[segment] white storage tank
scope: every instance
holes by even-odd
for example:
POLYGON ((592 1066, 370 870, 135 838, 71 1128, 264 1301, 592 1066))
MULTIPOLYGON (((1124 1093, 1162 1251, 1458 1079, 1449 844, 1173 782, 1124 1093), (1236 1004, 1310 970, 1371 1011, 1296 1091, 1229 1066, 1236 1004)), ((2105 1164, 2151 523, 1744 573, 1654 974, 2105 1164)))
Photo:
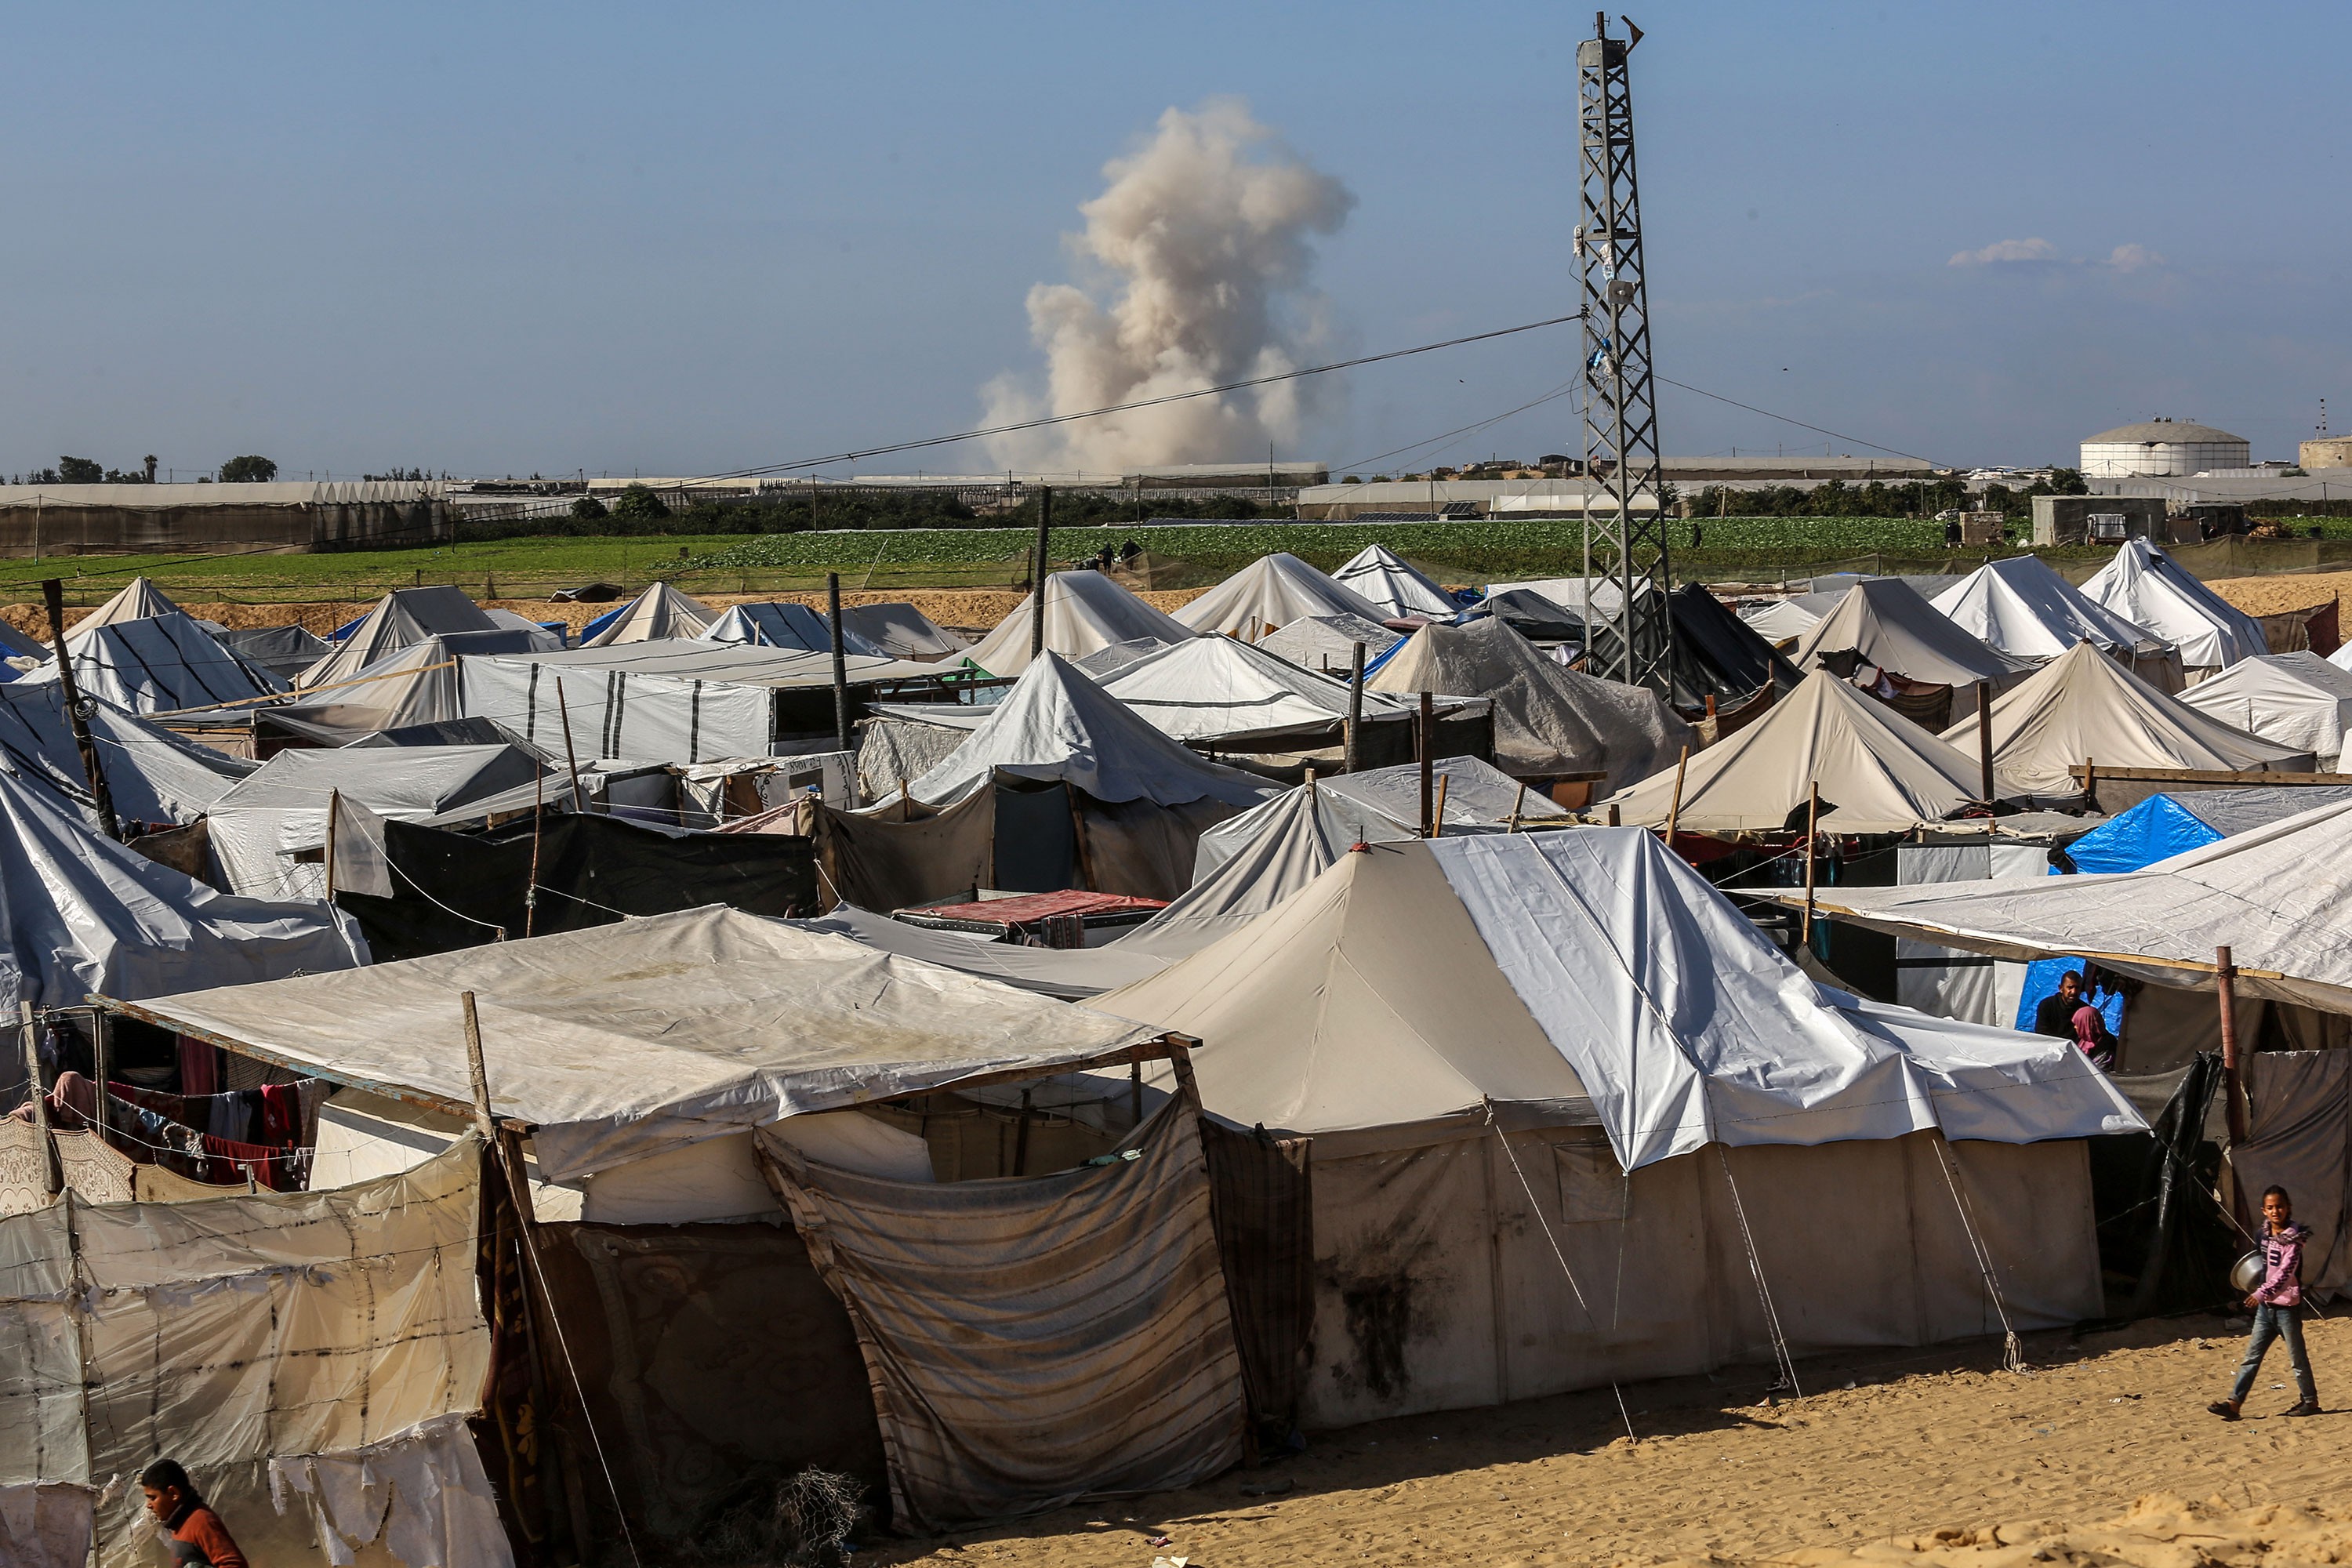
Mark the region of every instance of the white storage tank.
POLYGON ((2080 472, 2086 478, 2180 477, 2213 470, 2248 468, 2252 462, 2248 440, 2214 427, 2189 421, 2161 418, 2121 426, 2087 438, 2081 445, 2080 472))

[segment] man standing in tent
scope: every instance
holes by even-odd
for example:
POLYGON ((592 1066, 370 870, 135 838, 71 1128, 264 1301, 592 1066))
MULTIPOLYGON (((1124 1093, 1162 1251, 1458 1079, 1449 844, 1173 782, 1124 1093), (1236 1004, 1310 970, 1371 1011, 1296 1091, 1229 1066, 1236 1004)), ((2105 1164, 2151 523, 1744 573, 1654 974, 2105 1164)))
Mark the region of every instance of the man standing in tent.
POLYGON ((2081 974, 2070 970, 2061 975, 2056 991, 2038 1003, 2035 1017, 2034 1033, 2072 1041, 2075 1037, 2074 1014, 2083 1005, 2081 974))

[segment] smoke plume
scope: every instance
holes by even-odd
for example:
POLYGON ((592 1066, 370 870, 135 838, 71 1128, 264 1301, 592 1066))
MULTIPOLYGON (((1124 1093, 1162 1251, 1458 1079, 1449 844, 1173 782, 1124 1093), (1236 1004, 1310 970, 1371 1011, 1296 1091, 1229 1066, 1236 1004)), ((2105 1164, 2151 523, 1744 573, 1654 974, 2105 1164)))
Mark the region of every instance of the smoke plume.
MULTIPOLYGON (((1031 336, 1046 359, 1044 386, 1008 372, 982 389, 990 425, 1100 407, 1298 368, 1326 337, 1322 298, 1309 287, 1314 237, 1338 231, 1356 200, 1340 182, 1312 168, 1237 100, 1218 99, 1190 111, 1169 108, 1141 150, 1105 165, 1106 190, 1081 208, 1087 226, 1066 239, 1081 285, 1036 284, 1026 297, 1031 336)), ((1292 382, 997 437, 989 444, 996 466, 1021 470, 1113 472, 1171 463, 1264 459, 1269 441, 1289 458, 1295 451, 1313 384, 1292 382)))

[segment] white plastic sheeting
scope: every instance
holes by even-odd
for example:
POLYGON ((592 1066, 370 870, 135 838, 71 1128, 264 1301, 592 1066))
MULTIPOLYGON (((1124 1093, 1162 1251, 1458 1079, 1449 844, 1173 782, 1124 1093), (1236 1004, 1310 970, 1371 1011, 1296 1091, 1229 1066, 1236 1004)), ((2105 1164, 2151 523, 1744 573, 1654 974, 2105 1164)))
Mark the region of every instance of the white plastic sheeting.
POLYGON ((1947 617, 1909 584, 1897 578, 1874 578, 1856 583, 1815 626, 1801 637, 1790 658, 1801 668, 1810 671, 1847 655, 1863 664, 1919 684, 1969 688, 1979 681, 2006 682, 2033 667, 2031 661, 1995 650, 1947 617))
POLYGON ((1527 639, 1499 619, 1488 617, 1462 626, 1425 625, 1367 681, 1368 689, 1402 695, 1428 691, 1440 696, 1492 699, 1496 763, 1507 773, 1530 778, 1601 771, 1612 789, 1673 763, 1684 746, 1697 750, 1698 733, 1664 707, 1653 692, 1565 668, 1542 656, 1527 639))
POLYGON ((1127 937, 1099 948, 1057 949, 1031 947, 971 933, 921 928, 845 903, 822 918, 793 922, 814 932, 844 937, 873 949, 992 980, 1025 991, 1068 1000, 1082 1000, 1153 974, 1171 961, 1151 953, 1127 950, 1127 937))
POLYGON ((502 628, 460 590, 451 585, 394 590, 372 607, 334 650, 297 678, 297 687, 315 686, 348 679, 397 651, 430 636, 472 639, 456 645, 472 651, 491 651, 485 639, 509 639, 490 646, 520 647, 528 645, 528 636, 502 628))
MULTIPOLYGON (((2157 689, 2085 641, 1993 700, 1990 716, 1995 766, 2015 790, 2048 802, 2081 795, 2082 784, 2068 771, 2090 762, 2118 767, 2246 771, 2309 769, 2312 755, 2259 739, 2157 689)), ((1942 738, 1958 748, 1976 748, 1979 721, 1973 717, 1946 731, 1942 738)))
POLYGON ((1273 792, 1265 781, 1198 757, 1112 696, 1050 649, 1033 663, 966 741, 944 761, 912 783, 908 791, 917 799, 940 804, 960 798, 1000 772, 1028 779, 1066 781, 1099 801, 1114 803, 1148 799, 1166 806, 1208 799, 1243 806, 1255 805, 1273 792))
MULTIPOLYGON (((1341 849, 1357 841, 1386 842, 1418 837, 1421 818, 1418 764, 1410 763, 1327 778, 1297 788, 1202 832, 1197 854, 1196 878, 1204 879, 1252 846, 1263 832, 1284 832, 1304 802, 1314 800, 1319 819, 1341 849)), ((1523 820, 1568 819, 1573 815, 1544 795, 1474 757, 1450 757, 1433 762, 1433 796, 1438 777, 1445 781, 1442 819, 1444 834, 1505 831, 1515 815, 1523 820)))
MULTIPOLYGON (((1690 758, 1681 786, 1677 830, 1713 834, 1801 830, 1812 784, 1819 784, 1822 827, 1830 831, 1853 833, 1897 832, 1954 816, 1976 803, 1982 788, 1979 762, 1822 670, 1816 670, 1760 720, 1690 758)), ((1676 769, 1672 764, 1602 803, 1616 809, 1624 824, 1664 825, 1674 811, 1676 769)), ((2011 793, 1997 770, 1995 793, 2011 793)))
POLYGON ((937 624, 908 602, 888 602, 844 607, 844 620, 847 628, 887 657, 929 662, 961 653, 971 646, 967 638, 937 624))
POLYGON ((1379 543, 1366 547, 1331 574, 1334 580, 1382 610, 1381 619, 1415 617, 1451 618, 1461 608, 1442 586, 1379 543))
POLYGON ((1940 1129, 1948 1138, 2019 1142, 2139 1129, 2129 1102, 2069 1043, 1933 1019, 1820 990, 1714 889, 1646 831, 1597 829, 1427 841, 1351 853, 1311 887, 1253 923, 1148 980, 1097 999, 1099 1009, 1201 1037, 1195 1065, 1205 1106, 1232 1120, 1306 1133, 1378 1128, 1478 1115, 1487 1101, 1519 1105, 1540 1120, 1598 1120, 1627 1171, 1717 1142, 1808 1144, 1940 1129))
POLYGON ((69 650, 90 634, 106 626, 181 613, 181 608, 160 586, 142 575, 139 576, 68 627, 66 640, 69 650))
POLYGON ((2336 771, 2348 729, 2352 729, 2352 672, 2308 650, 2246 658, 2179 694, 2179 700, 2189 708, 2278 746, 2312 754, 2318 771, 2336 771))
POLYGON ((489 1479, 464 1413, 436 1418, 395 1437, 345 1452, 276 1458, 268 1462, 272 1500, 278 1513, 307 1516, 320 1548, 332 1568, 352 1568, 358 1551, 382 1542, 383 1549, 407 1568, 511 1568, 512 1557, 489 1479))
POLYGON ((2178 690, 2182 681, 2178 652, 2162 636, 2127 620, 2076 589, 2037 555, 2024 554, 1988 563, 1929 601, 1963 630, 2000 652, 2034 661, 2053 658, 2085 640, 2164 689, 2178 690))
POLYGON ((352 739, 381 731, 455 721, 467 716, 463 700, 458 654, 443 637, 430 636, 359 671, 352 679, 365 683, 350 685, 309 700, 268 709, 270 716, 341 733, 352 739))
POLYGON ((0 1561, 14 1568, 86 1568, 94 1529, 93 1489, 68 1483, 29 1484, 0 1485, 0 1561))
POLYGON ((1382 608, 1292 554, 1278 552, 1265 555, 1176 611, 1173 617, 1197 632, 1220 634, 1251 643, 1297 620, 1317 616, 1349 616, 1375 622, 1386 617, 1382 608))
POLYGON ((602 647, 633 643, 698 637, 709 628, 719 612, 658 580, 620 612, 594 636, 580 644, 584 647, 602 647))
POLYGON ((2150 629, 2176 645, 2187 670, 2209 672, 2269 652, 2260 623, 2230 605, 2145 538, 2127 539, 2109 563, 2081 586, 2082 593, 2127 621, 2150 629))
MULTIPOLYGON (((1195 635, 1192 628, 1160 611, 1102 574, 1091 571, 1056 573, 1047 576, 1042 647, 1072 660, 1118 643, 1146 639, 1165 643, 1181 642, 1195 635)), ((994 676, 1012 677, 1027 670, 1030 661, 1034 595, 1028 596, 982 640, 964 653, 968 661, 994 676)))
POLYGON ((406 1088, 459 1108, 472 1103, 457 997, 476 991, 494 1110, 530 1123, 543 1178, 560 1182, 791 1116, 941 1087, 978 1074, 1031 1067, 1042 1071, 1150 1038, 1153 1031, 965 975, 870 951, 846 940, 713 906, 376 966, 347 973, 172 996, 146 1005, 155 1015, 240 1042, 339 1081, 406 1088))
MULTIPOLYGON (((121 819, 149 824, 184 824, 194 821, 259 764, 223 754, 104 703, 93 703, 88 720, 115 811, 121 819)), ((56 682, 16 682, 0 685, 0 769, 42 786, 96 825, 86 776, 56 682)))
POLYGON ((0 777, 0 1010, 13 1019, 20 1001, 42 1008, 78 1005, 92 992, 134 1000, 184 990, 352 968, 368 963, 367 944, 346 916, 316 904, 276 902, 228 896, 98 835, 47 795, 9 776, 0 777))
POLYGON ((1814 595, 1797 595, 1761 605, 1751 605, 1738 613, 1740 620, 1768 641, 1776 645, 1793 642, 1811 630, 1822 618, 1821 613, 1800 601, 1814 595))
POLYGON ((1258 647, 1308 669, 1343 675, 1352 669, 1354 644, 1363 643, 1368 664, 1404 639, 1404 635, 1381 625, 1353 616, 1308 616, 1294 622, 1259 640, 1258 647))
MULTIPOLYGON (((68 636, 67 646, 80 694, 139 713, 177 712, 286 690, 287 683, 270 671, 240 658, 190 617, 176 610, 151 618, 113 621, 81 637, 68 636)), ((55 681, 58 668, 53 661, 23 677, 26 682, 55 681)))
MULTIPOLYGON (((1155 650, 1099 679, 1100 687, 1166 734, 1183 742, 1244 741, 1297 731, 1325 732, 1348 717, 1351 695, 1347 681, 1301 668, 1273 653, 1227 636, 1198 637, 1155 650)), ((1417 706, 1393 695, 1367 689, 1361 704, 1365 722, 1402 722, 1415 717, 1417 706)))
POLYGON ((2218 946, 2231 946, 2239 996, 2297 1002, 2331 1013, 2352 1013, 2352 804, 2338 802, 2231 836, 2132 872, 1990 880, 1971 887, 1834 888, 1818 893, 1816 909, 1863 926, 2012 960, 2076 954, 2161 985, 2210 989, 2218 946))

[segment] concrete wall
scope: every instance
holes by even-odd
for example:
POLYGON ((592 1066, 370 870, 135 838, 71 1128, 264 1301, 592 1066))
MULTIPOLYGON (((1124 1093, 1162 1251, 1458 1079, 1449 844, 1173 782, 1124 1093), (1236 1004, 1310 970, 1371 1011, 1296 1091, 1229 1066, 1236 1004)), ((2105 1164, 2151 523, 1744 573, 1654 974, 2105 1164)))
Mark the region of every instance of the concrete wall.
POLYGON ((251 485, 131 485, 0 487, 0 556, 130 553, 194 553, 227 550, 313 551, 426 542, 449 537, 453 512, 437 485, 426 483, 274 483, 251 485))

